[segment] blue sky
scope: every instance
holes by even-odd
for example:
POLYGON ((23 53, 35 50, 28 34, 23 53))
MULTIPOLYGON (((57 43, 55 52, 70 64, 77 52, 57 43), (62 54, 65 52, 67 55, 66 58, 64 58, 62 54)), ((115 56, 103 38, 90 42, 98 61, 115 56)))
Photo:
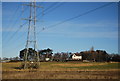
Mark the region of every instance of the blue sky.
MULTIPOLYGON (((38 20, 36 28, 37 36, 38 49, 42 49, 49 48, 53 49, 54 52, 78 52, 88 50, 93 46, 94 46, 95 50, 99 49, 101 50, 105 50, 109 53, 118 53, 118 7, 116 2, 112 4, 92 12, 75 19, 69 21, 55 26, 50 28, 48 27, 50 26, 70 18, 86 12, 90 10, 94 9, 103 5, 108 4, 108 2, 65 2, 61 3, 55 2, 46 2, 42 3, 37 3, 37 5, 40 5, 44 7, 44 11, 45 9, 49 8, 44 13, 46 14, 43 16, 40 14, 37 18, 38 20), (44 27, 45 31, 40 32, 44 27), (51 6, 51 8, 47 7, 51 6), (55 5, 53 6, 50 5, 55 5)), ((28 4, 24 2, 3 2, 2 5, 2 31, 1 29, 2 35, 2 45, 3 50, 2 56, 5 57, 12 57, 17 56, 19 55, 19 51, 25 48, 25 46, 27 35, 27 30, 28 24, 24 25, 19 31, 17 31, 20 27, 20 25, 26 22, 25 20, 21 20, 21 18, 25 18, 29 17, 29 8, 25 6, 24 5, 23 11, 24 9, 24 13, 21 15, 22 6, 20 5, 24 4, 28 4)), ((38 10, 37 8, 37 15, 43 10, 39 8, 38 10)))
MULTIPOLYGON (((0 31, 0 50, 1 48, 0 53, 0 57, 2 57, 2 32, 0 31)), ((2 29, 2 13, 0 13, 0 30, 2 29)), ((0 1, 0 12, 2 12, 2 3, 0 1)))

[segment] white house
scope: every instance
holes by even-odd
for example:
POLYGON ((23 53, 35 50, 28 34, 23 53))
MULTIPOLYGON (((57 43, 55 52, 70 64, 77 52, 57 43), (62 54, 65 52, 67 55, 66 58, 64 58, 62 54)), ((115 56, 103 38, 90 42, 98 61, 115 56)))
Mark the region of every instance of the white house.
POLYGON ((72 57, 73 60, 82 60, 82 56, 79 54, 73 54, 72 57))
POLYGON ((49 61, 51 59, 49 58, 45 58, 46 61, 49 61))

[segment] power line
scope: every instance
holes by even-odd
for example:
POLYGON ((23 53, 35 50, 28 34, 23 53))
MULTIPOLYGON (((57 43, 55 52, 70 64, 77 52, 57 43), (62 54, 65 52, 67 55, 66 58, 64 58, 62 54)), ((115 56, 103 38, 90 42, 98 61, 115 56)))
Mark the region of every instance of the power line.
MULTIPOLYGON (((55 6, 56 4, 57 6, 58 2, 54 3, 52 5, 48 6, 49 7, 45 9, 44 12, 44 13, 55 6)), ((40 13, 35 17, 39 17, 41 15, 41 11, 40 13)))
POLYGON ((14 32, 14 33, 10 38, 12 39, 18 32, 19 31, 20 31, 20 30, 23 26, 27 24, 27 22, 24 23, 24 24, 19 27, 19 29, 18 28, 16 32, 14 32))
MULTIPOLYGON (((73 17, 67 19, 56 24, 51 25, 45 28, 48 28, 46 29, 51 28, 56 27, 56 26, 64 23, 69 21, 80 17, 88 14, 93 12, 97 10, 105 7, 114 3, 112 2, 109 3, 96 8, 83 13, 73 17)), ((44 28, 44 30, 45 30, 45 29, 44 28)), ((42 29, 42 31, 43 31, 43 30, 42 29)), ((38 33, 39 33, 39 32, 38 31, 38 33)))
POLYGON ((17 34, 21 29, 22 28, 24 28, 22 27, 28 23, 26 22, 22 25, 13 33, 8 42, 12 42, 11 41, 17 34))
MULTIPOLYGON (((19 42, 22 39, 22 42, 24 38, 22 37, 25 36, 25 33, 22 33, 21 35, 19 35, 19 37, 13 40, 16 40, 14 42, 17 41, 18 42, 21 43, 21 42, 19 42)), ((7 47, 8 46, 8 44, 11 44, 14 45, 13 43, 9 43, 7 42, 8 44, 6 44, 7 46, 5 46, 3 45, 5 47, 7 47)), ((11 42, 11 41, 8 41, 11 42)), ((5 49, 3 48, 3 49, 5 49)), ((11 39, 10 40, 11 40, 11 39)), ((11 49, 11 48, 10 48, 11 49)))
POLYGON ((57 5, 57 6, 53 8, 49 11, 43 14, 45 15, 52 12, 53 11, 64 4, 63 2, 57 5))
MULTIPOLYGON (((11 18, 9 19, 9 22, 11 22, 12 19, 16 17, 14 17, 16 13, 16 14, 20 7, 20 5, 19 4, 15 11, 14 14, 11 16, 11 18)), ((11 29, 11 30, 14 29, 12 27, 14 27, 18 21, 18 19, 16 19, 15 23, 13 23, 13 24, 9 25, 10 23, 6 26, 11 29), (9 27, 8 26, 9 26, 9 27)), ((7 38, 7 36, 4 37, 7 38)), ((8 33, 6 33, 8 35, 8 33)), ((20 14, 21 15, 21 14, 20 14)))
MULTIPOLYGON (((14 32, 16 33, 13 33, 11 37, 8 38, 11 40, 22 27, 23 26, 27 24, 27 22, 26 22, 19 27, 21 28, 19 28, 14 32)), ((18 19, 16 19, 16 20, 12 25, 13 28, 18 22, 18 19)), ((22 10, 22 13, 18 16, 21 17, 26 9, 27 9, 26 7, 25 10, 22 10)), ((13 29, 12 27, 11 30, 13 29)), ((10 36, 10 35, 9 34, 9 36, 10 36)), ((7 37, 6 36, 6 38, 7 38, 7 37)))
MULTIPOLYGON (((10 23, 12 19, 13 19, 20 7, 20 6, 19 4, 16 8, 15 12, 13 13, 9 20, 10 23)), ((6 25, 9 26, 9 25, 10 24, 6 25)))
MULTIPOLYGON (((58 4, 58 5, 55 3, 49 6, 47 9, 44 10, 44 13, 46 11, 46 13, 44 15, 46 15, 47 14, 58 8, 59 7, 63 5, 63 3, 58 4), (53 7, 51 10, 49 10, 50 8, 53 7), (56 7, 53 6, 57 5, 56 7), (49 10, 48 13, 47 10, 49 10), (50 7, 50 6, 52 6, 50 7), (55 5, 54 5, 55 4, 55 5)), ((45 28, 42 28, 42 30, 38 32, 42 32, 45 28)), ((38 18, 39 14, 37 15, 38 18)), ((58 2, 57 2, 58 3, 58 2)))
MULTIPOLYGON (((20 27, 18 27, 18 29, 13 33, 11 37, 9 37, 9 41, 7 42, 11 42, 11 41, 17 34, 21 29, 23 26, 27 24, 27 22, 23 23, 25 24, 20 25, 20 27)), ((23 12, 28 8, 26 6, 25 10, 22 10, 22 12, 19 17, 22 16, 23 12)), ((18 21, 17 21, 13 24, 15 25, 18 21)), ((24 36, 23 33, 22 36, 24 36)), ((17 38, 16 40, 18 40, 17 38)))

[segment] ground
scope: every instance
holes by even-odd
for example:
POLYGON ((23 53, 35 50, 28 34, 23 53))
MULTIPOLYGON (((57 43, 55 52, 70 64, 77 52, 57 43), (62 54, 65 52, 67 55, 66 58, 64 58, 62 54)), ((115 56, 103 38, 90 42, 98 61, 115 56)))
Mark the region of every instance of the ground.
POLYGON ((19 69, 19 67, 21 64, 21 62, 16 62, 2 63, 2 78, 5 79, 119 79, 118 74, 120 71, 120 67, 117 66, 120 64, 120 63, 116 62, 109 63, 107 62, 103 62, 105 63, 101 62, 85 63, 74 61, 76 62, 41 62, 40 64, 40 68, 38 69, 19 69))

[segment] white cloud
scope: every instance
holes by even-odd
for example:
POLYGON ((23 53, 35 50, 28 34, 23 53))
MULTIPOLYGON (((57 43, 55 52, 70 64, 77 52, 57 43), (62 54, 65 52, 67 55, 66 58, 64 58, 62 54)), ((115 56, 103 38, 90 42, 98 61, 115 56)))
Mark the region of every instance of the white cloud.
POLYGON ((45 33, 45 31, 42 35, 50 36, 59 37, 57 36, 64 37, 77 38, 118 38, 118 32, 53 32, 45 33))
MULTIPOLYGON (((44 35, 47 36, 58 36, 56 37, 60 36, 65 37, 70 37, 75 38, 73 37, 78 38, 118 38, 117 23, 113 23, 112 21, 112 23, 107 21, 106 22, 100 21, 102 22, 98 21, 100 22, 89 23, 85 24, 87 23, 81 23, 67 22, 63 24, 59 25, 49 29, 46 28, 42 33, 43 37, 44 35), (94 31, 89 31, 87 32, 82 30, 87 30, 89 28, 94 29, 98 29, 99 27, 99 29, 103 28, 107 30, 108 29, 112 28, 116 28, 116 31, 97 31, 99 32, 92 30, 94 31), (78 31, 75 31, 75 29, 77 30, 78 28, 78 31)), ((17 28, 2 28, 1 30, 0 28, 0 32, 2 29, 2 32, 15 32, 15 31, 19 29, 17 28)), ((18 32, 23 32, 27 31, 27 27, 25 27, 23 28, 18 32)), ((37 32, 41 30, 40 29, 38 26, 37 32)), ((52 22, 51 25, 52 23, 54 24, 57 22, 52 22)))
POLYGON ((1 29, 0 27, 0 32, 15 32, 19 30, 19 32, 24 32, 28 29, 25 29, 28 27, 21 27, 23 28, 17 27, 12 28, 14 27, 10 27, 6 28, 2 27, 1 29))
POLYGON ((55 27, 48 29, 46 28, 42 35, 44 35, 44 34, 48 36, 59 36, 66 37, 70 37, 74 38, 72 37, 79 38, 118 38, 118 34, 117 27, 118 26, 117 23, 113 23, 112 21, 112 23, 108 21, 104 22, 106 21, 102 22, 104 21, 99 22, 101 21, 98 22, 90 23, 85 24, 87 23, 78 23, 68 22, 64 24, 59 25, 55 27), (96 31, 94 30, 90 31, 88 30, 88 32, 82 30, 86 30, 89 28, 94 29, 98 29, 98 30, 102 28, 105 30, 103 31, 96 31), (111 30, 111 31, 108 30, 111 28, 112 28, 115 29, 113 32, 112 29, 111 30), (75 29, 77 30, 79 31, 75 31, 75 29))
POLYGON ((2 32, 13 32, 17 30, 16 28, 2 28, 2 32))
MULTIPOLYGON (((74 22, 66 22, 62 24, 57 25, 50 28, 48 30, 52 30, 53 31, 57 29, 60 30, 64 30, 72 28, 105 28, 103 29, 108 28, 106 29, 111 28, 117 28, 118 26, 118 22, 116 21, 117 22, 109 21, 98 21, 90 23, 86 22, 88 23, 83 22, 85 23, 81 22, 76 22, 78 23, 74 22)), ((60 22, 61 21, 57 21, 55 22, 49 22, 45 24, 47 24, 46 29, 47 32, 47 26, 48 28, 50 26, 60 22), (51 25, 49 24, 51 23, 51 25)))
POLYGON ((118 36, 117 32, 76 32, 75 34, 75 31, 72 35, 72 33, 67 34, 71 37, 84 38, 117 38, 118 36))

